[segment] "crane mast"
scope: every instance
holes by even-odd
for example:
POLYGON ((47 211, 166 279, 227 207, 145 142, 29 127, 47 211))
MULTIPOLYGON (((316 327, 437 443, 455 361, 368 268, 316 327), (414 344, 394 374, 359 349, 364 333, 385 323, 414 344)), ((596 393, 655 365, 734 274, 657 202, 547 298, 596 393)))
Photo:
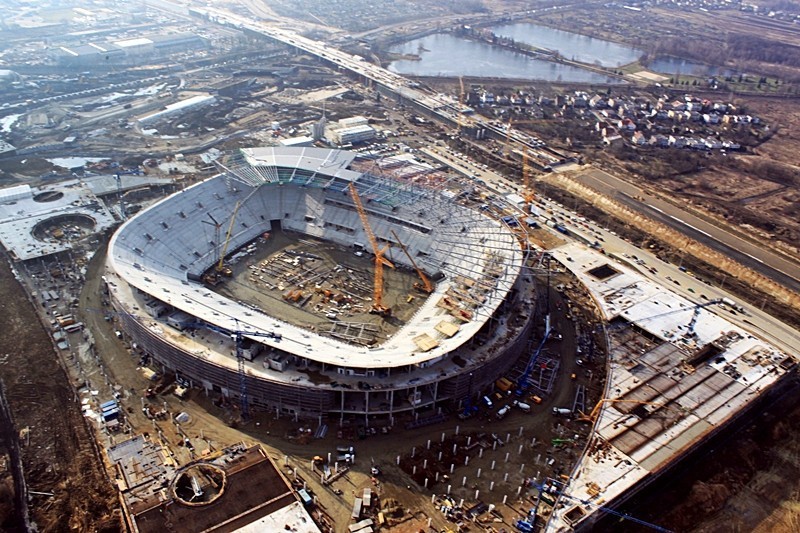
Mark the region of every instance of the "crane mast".
POLYGON ((224 244, 220 254, 219 260, 216 269, 217 273, 227 276, 232 276, 232 270, 224 265, 224 261, 231 238, 236 217, 241 204, 239 201, 237 203, 231 217, 224 244))
POLYGON ((523 165, 522 169, 523 175, 523 186, 524 204, 523 208, 526 213, 531 213, 532 203, 535 197, 535 195, 530 183, 528 160, 528 154, 526 149, 523 153, 523 165))
POLYGON ((393 229, 391 232, 400 247, 410 261, 420 278, 421 282, 414 283, 414 288, 426 293, 429 294, 434 291, 434 286, 430 280, 418 265, 393 229))
POLYGON ((388 260, 384 256, 389 247, 387 246, 382 249, 380 247, 370 225, 366 212, 353 182, 349 183, 349 191, 375 256, 374 281, 373 299, 372 312, 385 316, 389 316, 392 310, 383 304, 383 267, 387 266, 394 269, 394 265, 388 260))

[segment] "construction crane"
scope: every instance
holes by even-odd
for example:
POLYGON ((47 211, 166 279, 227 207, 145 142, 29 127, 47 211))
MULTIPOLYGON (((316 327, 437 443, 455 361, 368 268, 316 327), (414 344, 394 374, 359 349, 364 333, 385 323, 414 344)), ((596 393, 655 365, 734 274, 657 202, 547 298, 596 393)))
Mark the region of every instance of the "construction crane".
POLYGON ((216 273, 229 277, 232 275, 232 270, 224 264, 224 261, 232 235, 234 225, 237 214, 240 207, 241 203, 237 202, 231 217, 224 244, 223 245, 216 268, 216 273))
MULTIPOLYGON (((221 229, 222 225, 210 213, 206 213, 211 222, 202 219, 201 222, 214 227, 214 245, 216 254, 214 264, 216 265, 220 260, 220 249, 221 229)), ((206 281, 212 284, 216 284, 217 280, 211 272, 205 278, 206 281)))
MULTIPOLYGON (((245 359, 242 344, 245 337, 259 337, 270 338, 278 341, 282 341, 282 334, 270 331, 257 331, 241 330, 239 327, 239 321, 235 319, 236 329, 233 331, 217 326, 203 322, 192 322, 186 325, 187 329, 194 329, 201 328, 216 332, 232 339, 235 345, 235 355, 237 360, 238 370, 241 416, 244 421, 249 420, 249 400, 246 379, 245 359)), ((117 311, 110 311, 102 309, 87 308, 83 310, 102 314, 107 318, 112 315, 121 316, 127 316, 138 322, 142 318, 130 313, 117 311)))
POLYGON ((250 417, 249 408, 249 399, 246 378, 245 359, 242 344, 245 337, 262 337, 271 338, 278 341, 282 340, 282 334, 273 332, 267 332, 240 330, 238 320, 235 320, 236 328, 233 332, 224 328, 202 322, 194 322, 188 325, 187 328, 196 328, 201 327, 228 336, 234 341, 235 349, 235 355, 238 367, 239 387, 241 415, 243 421, 247 421, 250 417))
POLYGON ((460 134, 463 128, 463 112, 465 91, 464 88, 463 77, 460 76, 459 79, 460 87, 459 104, 457 112, 457 134, 460 134))
POLYGON ((374 279, 373 302, 371 312, 378 314, 385 317, 391 315, 391 309, 387 307, 383 304, 383 267, 387 266, 394 269, 394 265, 388 260, 384 256, 389 247, 388 245, 381 249, 371 228, 366 212, 353 182, 349 183, 349 191, 364 228, 366 234, 370 242, 375 258, 374 279))
POLYGON ((576 419, 579 421, 583 421, 593 423, 599 413, 601 406, 607 403, 633 403, 639 405, 651 405, 660 406, 664 404, 662 403, 630 399, 613 399, 605 398, 598 401, 596 405, 588 415, 580 411, 581 416, 576 419))
POLYGON ((522 169, 523 179, 523 196, 524 200, 523 211, 527 214, 531 213, 532 203, 535 197, 530 181, 528 161, 528 155, 527 150, 523 152, 523 165, 522 169))
POLYGON ((420 278, 421 282, 414 282, 414 288, 428 294, 434 291, 434 286, 430 280, 418 265, 393 229, 391 232, 400 247, 410 261, 420 278))
POLYGON ((517 383, 515 392, 516 396, 523 396, 525 393, 529 385, 528 381, 531 372, 532 372, 534 365, 538 358, 545 344, 549 337, 552 330, 548 326, 545 333, 545 334, 536 350, 533 353, 522 375, 517 383))
POLYGON ((204 276, 204 281, 212 285, 219 283, 221 275, 228 276, 232 276, 232 270, 224 265, 224 261, 233 231, 234 224, 241 202, 237 202, 229 224, 224 244, 221 241, 221 232, 222 224, 208 212, 207 215, 211 222, 204 220, 200 221, 214 227, 214 243, 215 249, 214 270, 204 276))

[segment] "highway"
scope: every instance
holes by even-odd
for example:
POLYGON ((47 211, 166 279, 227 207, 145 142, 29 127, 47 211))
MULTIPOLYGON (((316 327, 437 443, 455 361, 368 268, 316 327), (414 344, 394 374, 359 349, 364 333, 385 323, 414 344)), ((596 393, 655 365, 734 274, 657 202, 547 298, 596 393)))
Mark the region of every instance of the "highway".
MULTIPOLYGON (((755 335, 771 343, 790 354, 800 354, 800 332, 757 308, 724 291, 724 287, 716 286, 695 277, 691 273, 682 271, 679 266, 662 261, 653 254, 621 238, 611 231, 590 220, 586 219, 555 202, 544 199, 539 199, 542 216, 558 218, 567 228, 571 235, 589 243, 597 242, 602 246, 612 262, 616 260, 637 271, 644 277, 663 286, 667 290, 677 293, 696 303, 703 303, 715 299, 728 298, 734 301, 743 311, 733 311, 719 307, 711 310, 717 313, 724 313, 726 319, 736 324, 755 335)), ((566 268, 576 268, 568 262, 566 268)), ((543 229, 552 230, 543 225, 543 229)))
POLYGON ((593 169, 576 175, 575 179, 601 193, 611 197, 633 210, 668 226, 722 254, 796 292, 800 292, 800 265, 791 261, 719 227, 668 202, 649 195, 641 189, 612 175, 597 169, 593 169), (637 199, 645 197, 645 202, 637 199))
MULTIPOLYGON (((564 235, 547 226, 544 219, 554 219, 568 228, 569 237, 590 244, 597 242, 605 251, 611 262, 618 261, 638 272, 644 277, 699 304, 716 299, 727 298, 733 300, 744 312, 716 307, 715 313, 724 313, 727 319, 755 335, 779 347, 789 353, 800 353, 800 333, 772 316, 724 291, 724 287, 714 286, 684 271, 680 267, 663 261, 647 250, 642 249, 618 236, 613 232, 551 200, 539 196, 535 204, 540 213, 539 221, 541 228, 529 231, 548 231, 563 239, 564 235)), ((516 192, 520 185, 493 171, 484 169, 468 158, 445 147, 431 146, 421 149, 424 154, 445 164, 466 176, 477 176, 481 187, 502 195, 516 192)), ((522 216, 519 206, 508 204, 502 215, 522 216)), ((619 193, 633 199, 632 195, 637 193, 626 184, 626 188, 619 193)), ((570 262, 564 266, 575 268, 570 262)))
POLYGON ((360 56, 350 54, 329 46, 325 43, 307 38, 291 30, 278 27, 272 24, 252 20, 221 9, 207 7, 203 8, 192 8, 190 11, 206 18, 212 22, 231 27, 248 30, 296 48, 358 75, 379 85, 422 108, 432 115, 449 124, 459 124, 463 128, 476 131, 483 129, 498 138, 507 138, 519 146, 523 146, 528 149, 533 157, 532 161, 539 161, 543 166, 556 165, 562 162, 562 158, 558 154, 547 148, 542 140, 512 127, 509 132, 508 125, 465 114, 466 109, 455 97, 426 90, 417 83, 377 65, 370 63, 360 56))

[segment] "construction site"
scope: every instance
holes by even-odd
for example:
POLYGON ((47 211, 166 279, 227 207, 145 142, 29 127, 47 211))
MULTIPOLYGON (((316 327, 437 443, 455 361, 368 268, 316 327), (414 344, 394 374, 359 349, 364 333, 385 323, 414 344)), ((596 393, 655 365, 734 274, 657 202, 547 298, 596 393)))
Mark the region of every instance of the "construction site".
MULTIPOLYGON (((382 304, 391 310, 392 320, 387 320, 372 311, 374 283, 372 272, 372 262, 361 249, 345 249, 310 240, 275 232, 252 249, 252 255, 239 261, 237 266, 232 265, 232 276, 230 280, 214 287, 219 293, 258 308, 270 308, 295 325, 303 325, 313 331, 356 344, 371 346, 390 338, 417 310, 427 296, 419 277, 412 271, 387 268, 384 274, 384 286, 381 298, 382 304)), ((429 287, 432 292, 434 286, 423 272, 429 287)))

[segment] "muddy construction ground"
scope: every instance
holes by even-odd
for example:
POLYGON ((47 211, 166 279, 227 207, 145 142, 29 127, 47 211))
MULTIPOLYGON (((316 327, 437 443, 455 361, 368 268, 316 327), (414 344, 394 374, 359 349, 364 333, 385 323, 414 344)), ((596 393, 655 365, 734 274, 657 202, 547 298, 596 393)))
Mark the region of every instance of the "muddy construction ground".
MULTIPOLYGON (((0 334, 0 376, 5 386, 6 396, 14 425, 1 424, 5 444, 10 447, 18 446, 28 491, 30 519, 41 532, 79 531, 119 531, 119 522, 115 509, 117 505, 116 493, 107 478, 92 435, 86 425, 74 392, 55 354, 52 340, 34 312, 31 304, 4 258, 0 263, 0 305, 4 318, 0 334)), ((1 517, 0 529, 7 531, 25 531, 18 518, 7 514, 1 517)), ((8 495, 7 484, 3 484, 3 495, 8 495)), ((9 461, 3 461, 5 466, 10 467, 9 461)))

